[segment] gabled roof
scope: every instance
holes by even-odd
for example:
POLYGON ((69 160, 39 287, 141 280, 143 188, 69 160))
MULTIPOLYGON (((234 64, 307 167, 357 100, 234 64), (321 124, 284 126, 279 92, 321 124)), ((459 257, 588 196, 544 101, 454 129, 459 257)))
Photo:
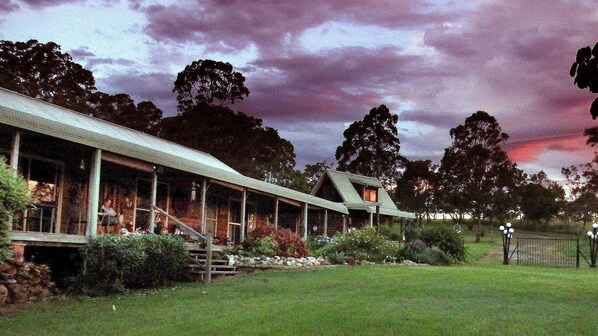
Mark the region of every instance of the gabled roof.
POLYGON ((321 176, 318 182, 311 192, 312 196, 316 194, 326 179, 330 180, 343 200, 343 204, 350 210, 363 210, 369 213, 376 213, 376 206, 380 205, 380 214, 399 217, 410 218, 415 218, 414 213, 405 212, 398 209, 388 193, 379 180, 375 178, 330 169, 326 169, 325 173, 321 176), (354 184, 378 189, 378 202, 369 202, 364 200, 362 195, 355 188, 354 184))
POLYGON ((269 194, 343 213, 349 213, 344 205, 255 179, 244 176, 211 155, 147 134, 89 116, 8 90, 0 88, 0 123, 48 135, 106 151, 141 160, 157 165, 173 168, 244 187, 269 194))

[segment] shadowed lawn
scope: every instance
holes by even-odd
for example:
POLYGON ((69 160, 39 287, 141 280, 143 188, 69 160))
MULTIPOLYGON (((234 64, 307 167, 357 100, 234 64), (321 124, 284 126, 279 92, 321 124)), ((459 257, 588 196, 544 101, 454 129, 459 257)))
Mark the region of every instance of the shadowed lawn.
POLYGON ((189 284, 170 289, 90 300, 71 299, 27 306, 11 317, 0 317, 1 334, 10 335, 197 335, 202 334, 225 335, 505 335, 598 335, 598 321, 595 317, 598 277, 597 270, 504 266, 495 261, 468 266, 438 267, 375 266, 345 267, 306 271, 258 273, 216 282, 210 285, 189 284))

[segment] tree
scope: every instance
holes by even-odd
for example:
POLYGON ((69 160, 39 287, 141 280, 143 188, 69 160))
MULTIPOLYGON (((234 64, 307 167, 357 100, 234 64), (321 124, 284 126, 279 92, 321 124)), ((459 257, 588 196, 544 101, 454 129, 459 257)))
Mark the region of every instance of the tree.
POLYGON ((29 200, 27 185, 23 178, 18 175, 5 163, 3 158, 0 158, 0 264, 7 259, 9 250, 9 228, 10 218, 18 211, 24 210, 29 200))
POLYGON ((400 145, 397 128, 398 116, 390 113, 389 109, 384 105, 371 109, 363 120, 352 123, 343 133, 345 139, 341 146, 337 147, 335 156, 338 162, 338 170, 377 178, 388 188, 394 185, 399 174, 398 170, 402 166, 403 158, 399 153, 400 145))
POLYGON ((136 105, 133 99, 128 95, 124 93, 113 95, 97 91, 92 94, 89 100, 89 105, 92 109, 91 113, 93 116, 143 132, 151 134, 156 134, 158 125, 162 117, 162 111, 149 101, 142 101, 136 105))
POLYGON ((401 176, 397 181, 397 185, 395 191, 395 196, 400 208, 409 211, 415 212, 418 216, 420 223, 424 215, 430 221, 430 214, 433 210, 433 198, 437 177, 435 171, 437 167, 433 165, 430 160, 417 160, 415 161, 405 160, 405 168, 401 176))
POLYGON ((160 136, 183 145, 209 153, 243 174, 261 180, 286 186, 298 185, 295 169, 295 154, 293 145, 287 140, 280 137, 276 129, 264 126, 262 119, 253 117, 241 112, 236 112, 223 105, 231 104, 249 95, 249 91, 244 84, 245 78, 242 74, 235 72, 231 64, 209 60, 198 60, 187 66, 178 74, 173 90, 177 95, 179 115, 163 119, 160 126, 160 136))
POLYGON ((164 138, 183 145, 209 153, 241 173, 254 178, 283 185, 285 180, 292 180, 295 163, 294 146, 287 140, 280 137, 277 130, 269 127, 264 127, 261 119, 250 116, 240 112, 235 112, 227 107, 213 106, 201 103, 194 106, 187 111, 176 116, 162 119, 160 126, 160 136, 164 138))
POLYGON ((592 220, 597 211, 598 207, 598 197, 594 193, 588 192, 583 192, 577 197, 566 205, 566 213, 570 216, 575 220, 580 221, 584 223, 584 225, 592 220))
POLYGON ((32 97, 40 99, 83 113, 89 113, 89 108, 86 103, 95 87, 95 80, 91 71, 85 69, 80 65, 74 62, 69 54, 60 52, 60 46, 52 42, 40 43, 36 40, 30 40, 26 42, 14 42, 2 40, 0 44, 0 86, 32 97))
MULTIPOLYGON (((597 42, 592 50, 587 46, 578 50, 576 57, 576 61, 572 64, 570 71, 570 76, 574 78, 574 82, 578 87, 580 89, 588 88, 592 93, 598 93, 598 44, 597 42)), ((590 112, 592 119, 596 119, 598 116, 598 98, 596 98, 590 108, 590 112)))
POLYGON ((494 117, 483 111, 478 111, 465 119, 465 123, 450 130, 450 135, 453 141, 450 147, 446 148, 439 170, 440 177, 437 195, 441 200, 441 207, 446 212, 459 214, 459 219, 463 219, 463 214, 470 213, 478 225, 478 230, 480 234, 482 217, 493 207, 493 196, 501 192, 512 192, 510 180, 514 179, 518 171, 515 164, 510 161, 501 146, 508 139, 508 135, 502 131, 500 125, 494 117))
POLYGON ((194 61, 178 74, 174 86, 173 92, 177 93, 178 108, 180 112, 187 110, 193 106, 200 104, 204 104, 222 106, 240 100, 249 95, 249 90, 244 86, 245 78, 240 72, 233 71, 233 66, 229 63, 210 60, 200 60, 194 61))
POLYGON ((62 53, 59 45, 53 42, 41 43, 35 40, 23 42, 0 41, 0 86, 39 99, 62 106, 87 115, 93 116, 144 132, 154 134, 156 126, 162 116, 162 111, 155 106, 152 102, 146 101, 141 102, 136 105, 131 97, 124 93, 113 95, 96 91, 94 77, 91 71, 74 62, 68 53, 62 53))
POLYGON ((563 188, 555 182, 550 180, 542 170, 540 172, 529 177, 528 181, 520 188, 520 207, 521 211, 525 217, 530 223, 531 229, 537 229, 541 223, 544 229, 547 228, 550 220, 557 215, 562 208, 565 194, 563 188))
POLYGON ((307 193, 311 192, 316 185, 320 178, 325 172, 327 169, 331 169, 333 167, 333 163, 329 163, 325 160, 319 161, 313 164, 309 164, 305 165, 304 171, 302 174, 307 185, 307 193))

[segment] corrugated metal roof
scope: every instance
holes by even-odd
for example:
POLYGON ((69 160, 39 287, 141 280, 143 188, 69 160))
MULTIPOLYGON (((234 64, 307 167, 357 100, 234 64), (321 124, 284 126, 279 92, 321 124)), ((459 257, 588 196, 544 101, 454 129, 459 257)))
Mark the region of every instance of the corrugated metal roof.
POLYGON ((227 182, 254 190, 346 214, 348 211, 344 205, 244 176, 211 155, 153 136, 102 120, 84 115, 61 107, 4 89, 0 87, 0 123, 48 135, 81 144, 145 161, 157 165, 169 167, 214 179, 227 182))
POLYGON ((376 205, 380 203, 380 213, 384 215, 394 216, 406 218, 415 218, 415 214, 407 212, 401 211, 397 208, 390 196, 379 180, 375 178, 329 169, 327 169, 312 192, 313 196, 327 176, 334 185, 348 209, 365 210, 369 213, 376 213, 376 205), (378 188, 378 203, 365 201, 362 196, 355 188, 353 183, 371 187, 378 188))

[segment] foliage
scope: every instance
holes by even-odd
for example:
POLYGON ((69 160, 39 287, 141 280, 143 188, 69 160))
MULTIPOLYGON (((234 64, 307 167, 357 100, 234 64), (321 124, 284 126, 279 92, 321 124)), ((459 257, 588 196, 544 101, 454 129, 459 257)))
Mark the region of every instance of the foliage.
POLYGON ((446 252, 435 246, 431 247, 422 240, 416 239, 406 244, 399 253, 399 258, 403 260, 410 260, 417 263, 433 265, 442 265, 446 266, 451 264, 455 259, 446 252))
POLYGON ((390 240, 397 241, 401 238, 400 233, 393 227, 391 227, 387 225, 380 225, 378 228, 378 234, 390 240))
POLYGON ((341 252, 348 258, 352 258, 365 261, 376 262, 395 261, 399 250, 398 245, 386 239, 380 235, 370 226, 361 230, 357 230, 353 229, 344 234, 339 233, 334 237, 334 241, 320 250, 319 254, 326 256, 329 260, 336 257, 341 252))
POLYGON ((316 236, 309 236, 306 241, 306 245, 311 254, 315 254, 319 253, 317 251, 323 248, 334 241, 334 237, 330 237, 325 235, 318 235, 316 236))
POLYGON ((415 221, 407 221, 404 226, 404 233, 405 239, 408 243, 409 242, 413 240, 420 239, 421 236, 422 226, 415 221))
POLYGON ((261 226, 250 232, 243 244, 243 250, 238 252, 250 256, 261 256, 302 257, 308 256, 307 246, 300 237, 289 229, 276 229, 270 226, 261 226))
POLYGON ((222 106, 240 100, 249 95, 249 90, 244 86, 245 78, 240 72, 233 71, 233 67, 230 63, 210 60, 197 60, 186 66, 184 70, 179 73, 175 82, 173 92, 177 93, 178 108, 180 112, 187 111, 194 106, 200 104, 204 104, 222 106))
POLYGON ((434 212, 433 203, 433 195, 435 188, 437 177, 435 171, 437 167, 431 163, 431 160, 417 160, 415 161, 405 160, 405 169, 398 180, 395 190, 395 195, 399 207, 404 210, 414 212, 418 214, 421 222, 422 215, 429 216, 430 212, 434 212))
POLYGON ((363 120, 352 123, 343 133, 345 139, 341 145, 337 147, 335 157, 338 162, 338 170, 377 178, 387 187, 394 184, 398 176, 398 170, 401 166, 404 158, 399 154, 400 146, 397 127, 398 116, 391 113, 385 105, 380 105, 379 107, 371 109, 363 120))
POLYGON ((481 220, 483 215, 488 213, 490 209, 499 209, 504 213, 517 204, 512 200, 516 196, 514 191, 521 182, 522 172, 517 168, 516 164, 511 162, 502 147, 508 138, 507 134, 502 131, 500 125, 494 117, 483 111, 478 111, 465 119, 465 123, 450 130, 450 134, 453 141, 450 147, 446 148, 439 171, 440 175, 439 185, 436 195, 440 202, 441 208, 449 214, 457 213, 459 221, 463 219, 465 214, 470 213, 478 224, 478 230, 481 231, 481 220))
POLYGON ((72 57, 67 53, 62 53, 59 45, 53 42, 41 43, 36 40, 30 40, 25 42, 0 41, 0 86, 8 89, 89 115, 140 131, 155 134, 155 128, 162 116, 162 111, 155 106, 152 102, 146 101, 141 102, 136 105, 130 96, 124 93, 113 95, 96 91, 94 77, 91 71, 72 61, 72 57))
POLYGON ((209 153, 244 175, 273 183, 282 184, 289 181, 295 166, 295 154, 293 145, 287 140, 280 137, 276 129, 263 126, 262 120, 240 112, 235 112, 227 107, 212 106, 205 104, 198 104, 178 115, 162 119, 160 126, 160 136, 168 140, 209 153))
POLYGON ((446 226, 434 226, 436 227, 431 227, 424 230, 421 235, 421 240, 426 243, 430 247, 435 247, 444 252, 451 257, 459 261, 464 261, 466 254, 463 237, 452 229, 446 226))
POLYGON ((562 187, 555 182, 548 179, 544 171, 538 173, 531 176, 526 183, 519 189, 520 197, 520 208, 525 218, 531 222, 531 229, 536 229, 538 224, 544 223, 544 228, 547 228, 549 221, 561 211, 564 198, 564 191, 562 187))
POLYGON ((287 257, 307 257, 308 255, 307 247, 303 241, 297 234, 292 231, 288 229, 278 229, 274 237, 273 237, 277 244, 277 255, 287 257))
MULTIPOLYGON (((588 88, 591 93, 598 93, 598 42, 591 50, 589 46, 587 46, 578 50, 575 61, 572 65, 570 71, 570 76, 574 78, 574 82, 578 87, 580 89, 588 88)), ((598 98, 596 98, 590 108, 590 112, 592 119, 596 119, 598 116, 598 98)))
POLYGON ((0 86, 14 91, 84 113, 89 113, 87 102, 95 87, 95 80, 91 71, 85 69, 80 65, 74 62, 68 53, 62 53, 59 45, 53 42, 41 43, 36 40, 30 40, 26 42, 14 42, 2 40, 0 44, 0 86))
POLYGON ((584 192, 572 201, 567 204, 565 209, 568 216, 570 216, 573 220, 582 222, 584 225, 589 222, 591 222, 598 209, 598 198, 595 193, 588 192, 584 192))
POLYGON ((325 172, 328 169, 332 169, 334 165, 333 163, 329 163, 325 160, 319 161, 313 164, 309 164, 305 165, 305 168, 303 174, 305 180, 307 184, 308 194, 315 187, 320 178, 325 172))
POLYGON ((134 101, 129 95, 122 93, 113 95, 97 91, 92 94, 89 100, 89 105, 93 110, 92 115, 99 118, 143 132, 151 134, 156 134, 158 125, 162 117, 162 111, 149 101, 143 101, 135 105, 134 101))
POLYGON ((129 236, 102 235, 90 239, 82 251, 85 268, 81 277, 81 282, 84 290, 90 294, 101 294, 121 292, 127 288, 155 287, 167 284, 180 278, 187 256, 184 242, 180 237, 153 235, 129 236))
POLYGON ((22 177, 18 175, 0 158, 0 264, 9 257, 9 249, 10 234, 9 229, 11 216, 15 215, 19 211, 23 211, 29 201, 28 191, 26 183, 22 177))

